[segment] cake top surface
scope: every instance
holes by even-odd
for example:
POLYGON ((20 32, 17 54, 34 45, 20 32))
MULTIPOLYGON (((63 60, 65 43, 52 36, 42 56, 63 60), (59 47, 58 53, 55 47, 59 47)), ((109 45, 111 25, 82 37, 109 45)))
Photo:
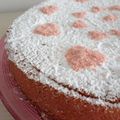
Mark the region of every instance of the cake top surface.
MULTIPOLYGON (((31 79, 45 83, 51 86, 50 80, 52 80, 60 85, 66 86, 70 89, 79 93, 96 98, 100 100, 105 101, 112 103, 116 102, 120 97, 120 0, 108 0, 110 1, 100 0, 49 0, 39 4, 30 9, 21 16, 15 20, 11 26, 10 32, 7 38, 7 42, 6 46, 9 52, 8 57, 31 79)), ((55 87, 53 83, 51 87, 55 87)))

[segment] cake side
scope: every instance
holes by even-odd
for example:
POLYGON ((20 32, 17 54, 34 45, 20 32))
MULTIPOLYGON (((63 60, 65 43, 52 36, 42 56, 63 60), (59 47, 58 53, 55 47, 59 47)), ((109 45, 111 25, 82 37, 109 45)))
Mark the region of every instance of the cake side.
POLYGON ((79 119, 86 120, 119 120, 120 116, 120 112, 119 108, 106 108, 102 106, 98 105, 89 104, 89 103, 83 100, 68 96, 51 87, 47 85, 45 85, 39 82, 35 82, 34 80, 27 79, 29 78, 19 69, 17 67, 12 61, 9 61, 9 64, 11 72, 14 76, 15 79, 22 90, 32 103, 36 106, 37 106, 48 115, 52 117, 53 119, 65 120, 81 120, 79 119))

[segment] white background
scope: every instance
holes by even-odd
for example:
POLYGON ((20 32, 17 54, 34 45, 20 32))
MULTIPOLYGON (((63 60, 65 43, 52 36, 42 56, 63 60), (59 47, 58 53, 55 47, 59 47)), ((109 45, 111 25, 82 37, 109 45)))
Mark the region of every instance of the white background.
POLYGON ((40 2, 40 1, 44 1, 42 0, 0 0, 0 12, 8 12, 12 11, 13 12, 14 11, 25 10, 30 7, 40 2))

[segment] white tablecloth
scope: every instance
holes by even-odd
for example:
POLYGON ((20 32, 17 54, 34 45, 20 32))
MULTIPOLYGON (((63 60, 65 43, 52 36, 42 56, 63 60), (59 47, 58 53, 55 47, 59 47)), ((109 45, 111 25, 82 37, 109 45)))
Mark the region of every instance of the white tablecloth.
MULTIPOLYGON (((0 37, 2 37, 10 24, 12 23, 13 19, 20 15, 22 12, 15 12, 13 13, 0 13, 0 37)), ((9 113, 4 106, 0 100, 0 120, 15 120, 13 118, 9 113)))

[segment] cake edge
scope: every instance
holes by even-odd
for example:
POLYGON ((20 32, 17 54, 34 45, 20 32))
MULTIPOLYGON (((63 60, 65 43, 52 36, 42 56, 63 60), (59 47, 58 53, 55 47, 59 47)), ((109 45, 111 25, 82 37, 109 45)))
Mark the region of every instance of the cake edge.
POLYGON ((16 81, 22 90, 23 92, 34 105, 37 106, 43 111, 47 114, 51 116, 55 119, 61 118, 59 119, 62 120, 63 119, 68 120, 66 119, 73 120, 77 120, 81 119, 85 120, 89 119, 90 120, 107 120, 105 119, 114 120, 118 120, 119 118, 120 112, 119 108, 111 108, 99 105, 95 105, 91 104, 86 101, 79 99, 73 98, 75 97, 68 96, 51 87, 47 85, 45 85, 39 82, 37 82, 28 78, 27 77, 21 70, 17 68, 17 66, 13 62, 9 60, 8 62, 9 64, 10 70, 14 77, 16 81))

